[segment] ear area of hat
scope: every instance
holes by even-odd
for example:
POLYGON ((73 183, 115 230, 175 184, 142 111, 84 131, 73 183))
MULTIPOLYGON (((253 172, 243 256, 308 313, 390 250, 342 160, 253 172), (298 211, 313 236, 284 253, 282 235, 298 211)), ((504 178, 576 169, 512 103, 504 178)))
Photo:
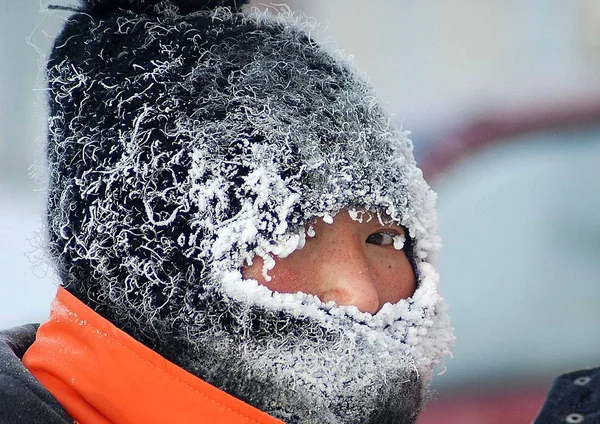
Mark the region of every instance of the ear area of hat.
POLYGON ((127 10, 139 13, 145 13, 151 11, 154 6, 161 4, 171 4, 177 6, 180 14, 186 14, 201 11, 211 10, 220 7, 228 7, 234 11, 239 11, 244 4, 249 3, 249 0, 82 0, 82 7, 85 12, 90 13, 108 13, 119 10, 127 10))

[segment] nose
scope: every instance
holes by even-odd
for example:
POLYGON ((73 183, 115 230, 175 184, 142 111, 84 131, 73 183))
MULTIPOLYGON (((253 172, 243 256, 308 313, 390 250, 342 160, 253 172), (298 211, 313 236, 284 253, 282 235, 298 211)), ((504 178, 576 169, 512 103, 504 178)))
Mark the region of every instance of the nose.
POLYGON ((337 305, 344 306, 355 306, 362 312, 367 312, 374 315, 380 309, 379 300, 377 293, 371 285, 363 283, 364 278, 361 276, 355 277, 351 280, 340 275, 334 280, 330 280, 327 288, 318 296, 323 302, 334 301, 337 305), (354 286, 358 287, 355 290, 350 288, 354 286))
MULTIPOLYGON (((380 299, 375 278, 371 270, 363 248, 357 244, 355 240, 340 240, 338 233, 334 249, 326 249, 320 253, 320 257, 315 264, 314 275, 318 280, 315 293, 323 302, 334 301, 337 305, 346 306, 355 306, 362 312, 374 314, 381 308, 380 299)), ((329 246, 333 245, 324 241, 323 246, 329 246)))

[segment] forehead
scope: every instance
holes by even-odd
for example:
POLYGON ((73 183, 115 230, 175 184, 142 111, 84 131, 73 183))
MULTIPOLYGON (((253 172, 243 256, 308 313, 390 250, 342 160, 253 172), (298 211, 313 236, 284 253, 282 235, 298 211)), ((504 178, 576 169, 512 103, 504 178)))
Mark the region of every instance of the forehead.
POLYGON ((381 225, 388 225, 395 224, 400 226, 400 223, 395 221, 383 208, 366 209, 364 208, 350 208, 346 210, 352 220, 362 223, 378 223, 381 225))
POLYGON ((379 209, 368 209, 355 207, 357 208, 343 208, 334 215, 317 216, 308 221, 307 226, 331 224, 341 221, 354 222, 364 225, 375 226, 395 226, 403 230, 404 228, 399 221, 394 219, 381 208, 379 209))

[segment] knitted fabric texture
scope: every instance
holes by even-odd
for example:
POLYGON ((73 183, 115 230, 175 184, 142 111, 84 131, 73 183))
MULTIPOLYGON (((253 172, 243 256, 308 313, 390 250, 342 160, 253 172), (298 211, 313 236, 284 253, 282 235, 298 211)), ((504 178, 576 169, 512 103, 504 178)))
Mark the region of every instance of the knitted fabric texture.
POLYGON ((263 405, 260 400, 243 399, 289 422, 362 422, 371 413, 368 392, 377 393, 391 374, 413 379, 417 374, 424 394, 434 366, 446 355, 453 338, 444 301, 438 293, 438 278, 433 262, 440 244, 435 229, 435 197, 416 165, 407 133, 394 129, 370 85, 341 53, 313 41, 310 24, 289 14, 241 13, 226 7, 204 10, 180 9, 171 1, 155 2, 140 8, 110 8, 100 2, 88 1, 88 9, 69 17, 48 61, 50 119, 47 151, 50 174, 48 212, 49 246, 65 288, 122 329, 167 358, 225 390, 229 385, 220 375, 233 356, 238 359, 228 372, 260 380, 261 369, 272 373, 262 380, 281 388, 300 378, 302 391, 319 394, 284 407, 263 405), (364 210, 383 213, 407 229, 419 284, 414 295, 371 316, 353 308, 321 303, 314 295, 275 293, 253 280, 243 280, 239 269, 256 255, 264 258, 266 276, 275 256, 287 256, 305 243, 307 223, 320 216, 327 220, 345 207, 357 219, 364 210), (361 408, 344 407, 355 394, 365 392, 361 408), (295 338, 296 346, 272 348, 283 335, 295 338), (298 418, 292 410, 307 407, 317 410, 308 418, 298 418), (342 375, 350 382, 338 392, 330 388, 342 375), (312 374, 313 369, 327 370, 323 379, 312 374), (329 354, 322 355, 324 342, 330 344, 329 354))

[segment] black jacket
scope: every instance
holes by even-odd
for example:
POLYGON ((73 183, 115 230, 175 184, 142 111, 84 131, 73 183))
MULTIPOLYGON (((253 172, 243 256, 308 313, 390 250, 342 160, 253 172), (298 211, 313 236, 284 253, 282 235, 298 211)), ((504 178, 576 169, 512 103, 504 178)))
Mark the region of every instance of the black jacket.
POLYGON ((562 424, 567 423, 600 424, 600 368, 582 370, 562 375, 555 379, 554 383, 544 406, 534 424, 562 424))
POLYGON ((29 324, 0 332, 0 424, 73 424, 74 420, 70 417, 58 402, 25 367, 21 361, 24 354, 34 341, 38 325, 29 324))

